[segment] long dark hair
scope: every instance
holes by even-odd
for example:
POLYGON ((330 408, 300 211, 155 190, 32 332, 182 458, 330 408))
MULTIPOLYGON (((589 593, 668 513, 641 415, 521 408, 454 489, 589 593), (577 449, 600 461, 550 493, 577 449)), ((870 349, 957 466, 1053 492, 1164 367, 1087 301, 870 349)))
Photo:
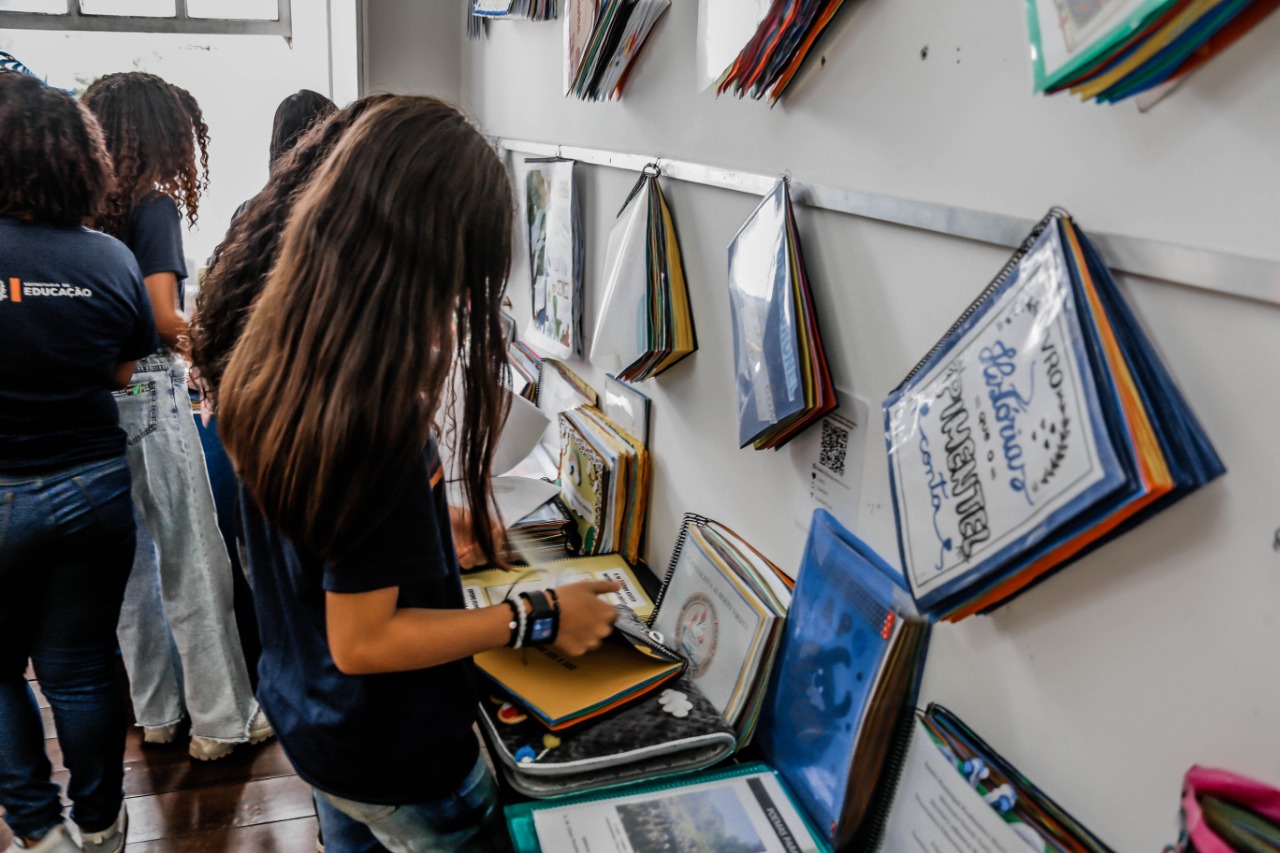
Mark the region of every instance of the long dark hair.
POLYGON ((277 162, 301 137, 313 124, 333 114, 337 109, 333 101, 321 94, 311 90, 303 89, 285 98, 277 108, 274 116, 270 146, 270 158, 272 171, 276 168, 277 162))
POLYGON ((81 99, 101 123, 116 172, 116 187, 98 224, 106 232, 120 237, 126 227, 130 208, 156 191, 169 195, 183 210, 191 227, 197 223, 200 196, 208 188, 208 129, 197 101, 188 91, 146 72, 125 72, 106 75, 90 85, 81 99))
POLYGON ((422 461, 434 418, 444 407, 450 373, 457 364, 462 394, 460 473, 471 511, 472 534, 487 558, 495 557, 489 478, 495 439, 506 414, 507 396, 500 383, 505 361, 499 306, 509 266, 515 200, 504 167, 480 133, 452 106, 428 96, 396 96, 369 109, 347 133, 296 202, 283 235, 281 253, 229 363, 220 390, 220 433, 244 485, 270 521, 300 546, 325 557, 345 551, 389 511, 422 461))
POLYGON ((294 204, 306 184, 349 129, 369 108, 392 97, 383 94, 363 97, 313 126, 278 163, 266 185, 234 219, 223 242, 215 251, 204 276, 189 329, 192 362, 207 390, 215 396, 232 352, 239 339, 251 309, 266 283, 266 278, 278 256, 282 231, 294 204))
POLYGON ((104 143, 101 129, 91 113, 65 93, 46 86, 37 79, 11 70, 0 71, 0 146, 0 215, 75 227, 96 220, 113 185, 112 165, 104 143))

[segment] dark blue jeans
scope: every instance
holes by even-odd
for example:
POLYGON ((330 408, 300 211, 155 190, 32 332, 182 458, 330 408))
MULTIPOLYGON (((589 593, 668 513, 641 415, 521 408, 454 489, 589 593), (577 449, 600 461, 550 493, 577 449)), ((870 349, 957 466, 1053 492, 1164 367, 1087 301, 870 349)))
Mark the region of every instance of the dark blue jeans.
POLYGON ((73 820, 86 832, 102 831, 113 824, 121 808, 126 717, 116 664, 116 626, 134 554, 135 524, 132 512, 129 472, 124 456, 42 476, 0 476, 0 670, 0 802, 11 830, 19 837, 39 838, 62 821, 59 787, 52 783, 39 708, 24 676, 28 658, 51 707, 67 770, 73 820))

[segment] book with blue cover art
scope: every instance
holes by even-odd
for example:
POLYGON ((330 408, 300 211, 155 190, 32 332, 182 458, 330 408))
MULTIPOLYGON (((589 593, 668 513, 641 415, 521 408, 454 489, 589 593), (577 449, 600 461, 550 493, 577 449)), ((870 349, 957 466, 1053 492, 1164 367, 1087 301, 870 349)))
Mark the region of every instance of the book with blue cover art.
POLYGON ((1045 218, 1002 272, 883 405, 901 557, 907 581, 923 612, 953 621, 992 608, 1223 472, 1220 460, 1083 233, 1065 214, 1055 211, 1045 218))
POLYGON ((881 827, 878 804, 883 788, 878 782, 894 776, 894 734, 911 714, 922 672, 929 631, 927 622, 919 618, 898 573, 824 510, 818 509, 813 518, 777 660, 756 733, 756 741, 767 761, 777 768, 827 842, 839 849, 873 849, 881 827))

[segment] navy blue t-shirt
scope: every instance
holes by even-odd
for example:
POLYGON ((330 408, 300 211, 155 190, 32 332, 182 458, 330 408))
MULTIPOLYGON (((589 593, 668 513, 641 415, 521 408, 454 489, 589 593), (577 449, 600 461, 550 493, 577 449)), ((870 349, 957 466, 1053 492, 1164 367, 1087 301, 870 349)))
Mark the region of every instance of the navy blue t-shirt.
POLYGON ((325 591, 353 594, 398 586, 400 608, 460 609, 464 606, 438 455, 433 441, 412 485, 388 514, 342 557, 326 561, 295 546, 263 517, 246 490, 241 486, 242 533, 253 584, 262 643, 258 697, 291 762, 304 780, 331 794, 364 803, 399 804, 439 798, 454 792, 477 761, 478 745, 472 730, 478 699, 470 660, 409 672, 354 676, 342 674, 335 666, 327 642, 325 591))
POLYGON ((126 440, 110 390, 117 364, 141 358, 159 348, 150 301, 132 253, 119 241, 99 232, 0 217, 0 472, 8 474, 43 473, 123 455, 126 440))
POLYGON ((161 193, 156 193, 131 208, 122 239, 133 253, 144 278, 157 273, 172 272, 177 276, 177 306, 182 310, 184 301, 183 284, 188 275, 183 250, 180 213, 173 199, 161 193))

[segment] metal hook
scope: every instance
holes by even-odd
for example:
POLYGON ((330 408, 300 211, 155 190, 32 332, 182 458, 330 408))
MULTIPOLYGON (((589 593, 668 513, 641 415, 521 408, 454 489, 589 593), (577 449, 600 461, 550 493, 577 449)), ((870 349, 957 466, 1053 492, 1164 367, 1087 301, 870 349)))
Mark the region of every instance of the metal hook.
POLYGON ((661 176, 661 168, 656 160, 649 163, 642 169, 642 173, 644 176, 656 178, 661 176))

